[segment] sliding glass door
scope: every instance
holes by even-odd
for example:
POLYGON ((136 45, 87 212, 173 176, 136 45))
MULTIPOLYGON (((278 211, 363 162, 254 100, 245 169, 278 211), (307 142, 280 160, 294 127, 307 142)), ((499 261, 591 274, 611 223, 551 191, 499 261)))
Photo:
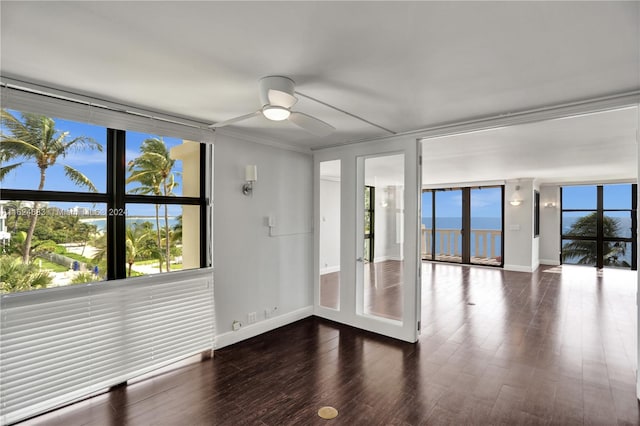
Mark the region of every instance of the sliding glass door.
POLYGON ((443 188, 423 190, 422 201, 421 251, 423 259, 458 263, 503 266, 503 186, 483 187, 443 188))
POLYGON ((495 266, 501 266, 503 262, 502 244, 503 226, 503 191, 502 187, 479 187, 470 189, 470 234, 469 239, 470 263, 477 264, 495 266))

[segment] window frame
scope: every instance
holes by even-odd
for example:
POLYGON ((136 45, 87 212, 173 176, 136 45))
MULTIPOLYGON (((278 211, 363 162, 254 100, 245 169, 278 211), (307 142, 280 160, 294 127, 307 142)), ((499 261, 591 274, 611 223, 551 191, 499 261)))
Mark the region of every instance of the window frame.
MULTIPOLYGON (((207 230, 208 210, 209 201, 207 179, 207 144, 201 141, 194 141, 199 143, 199 159, 200 175, 198 196, 166 196, 126 194, 126 135, 127 131, 103 126, 106 133, 106 192, 84 192, 2 188, 2 199, 6 200, 44 202, 54 202, 99 203, 106 206, 107 211, 126 211, 127 204, 157 204, 180 205, 195 205, 200 207, 199 222, 200 231, 199 248, 199 269, 211 267, 208 253, 208 233, 201 230, 207 230)), ((105 231, 107 236, 107 266, 106 281, 128 279, 126 275, 126 215, 107 215, 105 231)))
POLYGON ((580 241, 588 241, 596 243, 596 268, 601 269, 605 267, 604 262, 604 243, 609 242, 618 242, 631 243, 632 249, 630 270, 637 271, 637 184, 626 183, 630 185, 631 195, 631 208, 625 209, 608 209, 604 208, 604 186, 613 184, 600 184, 592 185, 596 187, 596 209, 565 209, 563 203, 563 195, 565 186, 560 186, 560 253, 559 258, 560 264, 563 264, 562 256, 563 254, 563 241, 571 240, 580 241), (592 236, 584 236, 568 234, 564 234, 564 222, 563 218, 565 212, 569 213, 573 212, 582 213, 596 213, 597 218, 596 229, 596 235, 592 236), (604 217, 607 212, 630 212, 632 230, 631 237, 608 237, 604 235, 604 217))

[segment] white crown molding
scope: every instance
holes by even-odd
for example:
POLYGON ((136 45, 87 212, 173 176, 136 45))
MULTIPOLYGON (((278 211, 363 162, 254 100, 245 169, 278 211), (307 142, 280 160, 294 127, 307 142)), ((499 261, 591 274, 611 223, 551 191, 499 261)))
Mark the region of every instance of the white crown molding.
POLYGON ((555 104, 531 109, 490 116, 476 117, 458 121, 438 124, 421 129, 398 133, 397 135, 350 141, 325 147, 310 148, 314 151, 320 151, 341 146, 361 144, 377 141, 391 140, 401 137, 414 137, 421 140, 479 132, 488 131, 520 124, 525 124, 557 119, 563 119, 614 110, 629 108, 637 108, 640 104, 640 89, 624 92, 559 104, 555 104))

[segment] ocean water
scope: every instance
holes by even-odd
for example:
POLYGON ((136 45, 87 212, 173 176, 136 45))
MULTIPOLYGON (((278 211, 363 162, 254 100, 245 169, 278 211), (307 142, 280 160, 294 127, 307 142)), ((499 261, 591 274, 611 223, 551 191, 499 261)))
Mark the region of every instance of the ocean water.
MULTIPOLYGON (((126 219, 126 225, 129 226, 134 223, 141 224, 145 222, 150 222, 152 225, 152 229, 155 230, 156 221, 154 215, 149 217, 131 217, 126 219)), ((81 222, 89 224, 92 224, 97 226, 98 231, 104 231, 106 227, 106 218, 96 218, 92 219, 81 219, 81 222)), ((172 228, 179 223, 177 217, 172 217, 170 216, 168 221, 169 223, 169 227, 172 228)), ((165 224, 163 215, 160 218, 160 227, 163 228, 165 224)))

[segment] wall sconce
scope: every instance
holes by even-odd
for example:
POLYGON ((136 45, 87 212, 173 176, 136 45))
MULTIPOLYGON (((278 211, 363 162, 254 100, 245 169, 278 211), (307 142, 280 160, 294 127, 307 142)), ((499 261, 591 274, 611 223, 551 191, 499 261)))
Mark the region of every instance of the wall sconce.
POLYGON ((519 206, 522 202, 523 201, 521 196, 519 192, 520 188, 520 186, 516 184, 515 190, 509 202, 512 206, 519 206))
POLYGON ((248 195, 252 194, 253 187, 253 183, 257 181, 257 165, 247 165, 245 169, 245 177, 246 183, 244 183, 242 187, 242 191, 244 195, 248 195))
POLYGON ((554 202, 546 202, 544 206, 546 208, 554 208, 556 207, 556 203, 554 202))

